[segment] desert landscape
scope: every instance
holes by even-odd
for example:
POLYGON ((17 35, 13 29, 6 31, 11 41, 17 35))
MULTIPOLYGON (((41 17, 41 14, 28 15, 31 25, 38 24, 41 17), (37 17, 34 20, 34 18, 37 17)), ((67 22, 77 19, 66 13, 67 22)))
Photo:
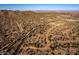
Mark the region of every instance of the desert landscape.
POLYGON ((66 12, 68 11, 61 12, 63 11, 49 12, 42 12, 26 11, 19 11, 15 10, 17 11, 7 10, 0 10, 0 54, 3 55, 79 55, 79 12, 77 11, 72 11, 66 12))

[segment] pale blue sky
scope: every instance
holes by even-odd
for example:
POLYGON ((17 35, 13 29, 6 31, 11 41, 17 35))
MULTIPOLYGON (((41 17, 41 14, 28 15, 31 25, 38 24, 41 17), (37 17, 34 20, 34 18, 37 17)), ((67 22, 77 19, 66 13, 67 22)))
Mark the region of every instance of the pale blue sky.
POLYGON ((60 11, 58 10, 71 11, 79 11, 79 4, 0 4, 0 10, 30 10, 34 11, 39 10, 53 10, 60 11))

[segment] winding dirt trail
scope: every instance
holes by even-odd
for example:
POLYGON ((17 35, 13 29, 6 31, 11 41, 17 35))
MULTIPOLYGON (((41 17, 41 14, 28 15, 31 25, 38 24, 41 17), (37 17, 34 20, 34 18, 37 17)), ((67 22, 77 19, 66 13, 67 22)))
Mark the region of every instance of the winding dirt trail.
POLYGON ((64 24, 60 23, 55 23, 52 22, 48 24, 51 25, 51 28, 47 30, 46 37, 46 41, 47 43, 45 47, 39 48, 32 46, 28 46, 28 48, 36 49, 43 50, 47 50, 49 47, 51 42, 49 41, 48 36, 50 35, 50 31, 58 27, 59 26, 61 26, 65 24, 63 23, 64 24))

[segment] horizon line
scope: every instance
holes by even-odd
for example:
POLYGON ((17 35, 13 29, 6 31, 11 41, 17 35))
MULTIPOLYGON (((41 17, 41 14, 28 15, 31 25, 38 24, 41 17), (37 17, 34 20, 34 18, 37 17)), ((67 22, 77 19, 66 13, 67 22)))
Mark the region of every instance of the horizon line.
POLYGON ((79 10, 11 10, 7 9, 4 9, 0 10, 1 11, 28 11, 39 12, 79 12, 79 10))

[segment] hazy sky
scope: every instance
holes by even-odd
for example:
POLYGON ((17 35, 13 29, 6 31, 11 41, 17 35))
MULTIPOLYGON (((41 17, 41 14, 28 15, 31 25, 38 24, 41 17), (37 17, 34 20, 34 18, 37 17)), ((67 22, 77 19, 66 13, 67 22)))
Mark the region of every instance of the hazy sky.
POLYGON ((79 4, 0 4, 0 10, 30 10, 34 11, 39 10, 58 10, 71 11, 71 10, 74 11, 79 11, 79 4))

